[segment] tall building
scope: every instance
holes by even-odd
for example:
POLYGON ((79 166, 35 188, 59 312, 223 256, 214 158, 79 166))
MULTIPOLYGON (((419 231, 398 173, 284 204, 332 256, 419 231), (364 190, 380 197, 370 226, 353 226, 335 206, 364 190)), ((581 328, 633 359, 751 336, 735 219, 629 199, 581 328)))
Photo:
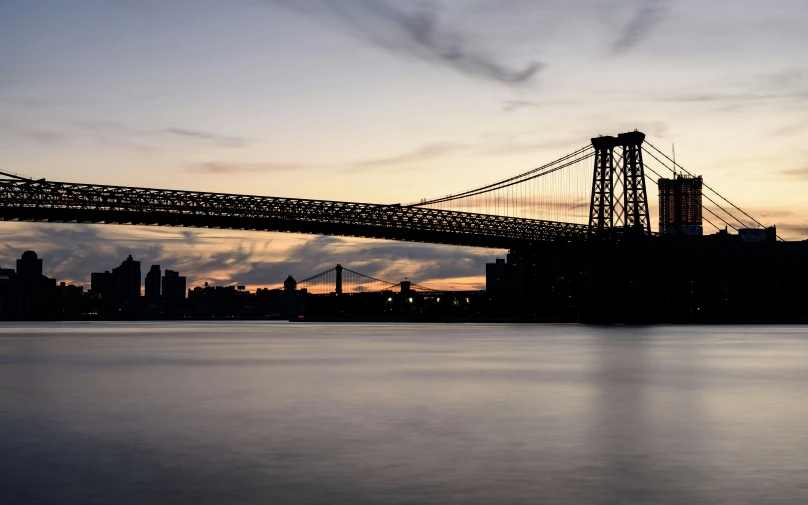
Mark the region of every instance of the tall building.
POLYGON ((90 290, 92 295, 97 298, 107 298, 112 295, 113 279, 112 274, 108 271, 103 272, 95 272, 91 273, 91 286, 90 290))
POLYGON ((486 263, 486 292, 491 296, 496 296, 509 293, 512 290, 511 283, 512 285, 509 266, 504 259, 497 258, 494 263, 486 263))
POLYGON ((152 265, 145 279, 145 297, 150 301, 155 301, 159 300, 161 292, 161 270, 160 265, 152 265))
POLYGON ((659 191, 659 233, 663 235, 680 235, 699 236, 703 235, 702 216, 702 178, 677 175, 672 179, 659 179, 658 183, 659 191))
POLYGON ((139 298, 141 295, 141 275, 140 262, 134 260, 130 254, 127 259, 122 262, 120 266, 113 268, 112 272, 107 271, 103 272, 95 272, 91 273, 91 292, 93 296, 105 299, 114 299, 120 301, 127 301, 139 298))
POLYGON ((114 268, 112 272, 113 277, 114 289, 116 298, 123 300, 129 300, 139 298, 141 294, 141 275, 140 262, 134 260, 130 254, 127 259, 118 267, 114 268))
POLYGON ((20 258, 16 262, 17 269, 16 274, 25 282, 39 282, 42 276, 43 268, 43 260, 38 258, 37 254, 33 251, 25 251, 20 258))
POLYGON ((186 293, 186 277, 180 276, 178 272, 167 269, 162 280, 162 285, 163 297, 166 302, 181 302, 185 301, 186 293))

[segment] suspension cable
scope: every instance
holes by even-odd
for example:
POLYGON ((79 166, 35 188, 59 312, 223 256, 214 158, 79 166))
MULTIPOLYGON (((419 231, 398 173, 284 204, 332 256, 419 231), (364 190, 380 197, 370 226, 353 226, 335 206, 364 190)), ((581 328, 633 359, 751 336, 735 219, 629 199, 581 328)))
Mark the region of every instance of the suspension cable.
MULTIPOLYGON (((501 181, 497 183, 465 192, 460 194, 443 197, 417 204, 417 206, 421 206, 452 201, 498 190, 507 188, 557 171, 595 156, 593 152, 559 166, 555 167, 543 172, 505 184, 503 184, 507 181, 501 181)), ((516 178, 506 180, 511 181, 516 178)))
MULTIPOLYGON (((703 210, 705 210, 714 216, 719 219, 734 230, 739 231, 734 226, 730 224, 720 216, 710 210, 709 208, 703 207, 703 210)), ((645 164, 645 168, 655 174, 659 178, 663 177, 659 174, 652 168, 645 164)), ((706 221, 715 228, 720 231, 720 228, 713 223, 702 215, 702 220, 706 221)), ((655 180, 650 181, 658 186, 658 184, 655 180)), ((659 230, 659 233, 662 233, 662 230, 659 230)))
MULTIPOLYGON (((762 228, 766 228, 766 226, 761 223, 726 198, 708 185, 703 183, 704 187, 705 187, 727 203, 750 219, 762 228)), ((660 154, 670 161, 674 167, 677 167, 692 177, 694 176, 683 167, 669 157, 663 152, 658 149, 652 144, 646 141, 647 144, 660 154)), ((736 217, 735 219, 741 222, 736 217)))
MULTIPOLYGON (((523 178, 554 166, 559 163, 579 155, 592 148, 590 144, 563 157, 524 173, 490 184, 459 193, 433 199, 410 205, 408 206, 421 205, 427 205, 435 203, 440 203, 445 201, 454 200, 468 196, 473 196, 472 193, 477 194, 485 192, 503 188, 503 184, 523 178)), ((529 177, 524 180, 530 180, 529 177)))
POLYGON ((300 281, 298 281, 298 284, 302 284, 308 282, 309 282, 325 275, 329 274, 337 268, 333 267, 330 269, 322 272, 300 281))
MULTIPOLYGON (((743 222, 712 199, 709 196, 702 193, 702 196, 733 219, 734 219, 743 227, 747 226, 743 222)), ((718 218, 734 230, 737 231, 739 230, 733 225, 728 223, 728 222, 705 207, 705 211, 706 210, 718 218)), ((653 154, 653 153, 646 151, 647 155, 648 154, 663 166, 666 168, 668 167, 653 154)), ((706 187, 706 183, 702 185, 706 187)), ((689 172, 687 173, 692 176, 689 172)))
POLYGON ((398 284, 391 282, 375 278, 343 267, 343 270, 365 278, 391 286, 395 286, 398 284))

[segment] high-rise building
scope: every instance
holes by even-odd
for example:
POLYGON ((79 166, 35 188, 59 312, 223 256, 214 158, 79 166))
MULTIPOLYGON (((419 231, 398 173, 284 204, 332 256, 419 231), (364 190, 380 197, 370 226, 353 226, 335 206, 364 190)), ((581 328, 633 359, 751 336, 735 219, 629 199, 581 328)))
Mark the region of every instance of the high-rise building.
POLYGON ((663 235, 682 235, 699 236, 703 235, 702 214, 702 178, 677 175, 672 179, 659 179, 658 183, 659 193, 659 233, 663 235))
POLYGON ((178 272, 167 269, 162 280, 162 285, 163 297, 166 302, 184 302, 186 295, 186 277, 180 276, 178 272))
POLYGON ((140 262, 133 259, 131 254, 128 258, 110 272, 106 271, 102 273, 97 272, 91 273, 91 291, 94 296, 109 299, 115 299, 121 301, 136 299, 141 296, 141 275, 140 262))
POLYGON ((112 274, 108 271, 104 272, 97 272, 91 273, 91 286, 90 291, 92 295, 97 298, 108 298, 112 295, 113 279, 112 274))
POLYGON ((129 300, 141 297, 141 275, 140 262, 134 260, 130 254, 127 259, 118 267, 112 270, 115 278, 115 282, 116 292, 119 298, 129 300))
POLYGON ((17 269, 16 273, 19 278, 25 282, 39 282, 42 276, 43 270, 43 260, 38 258, 37 254, 33 251, 25 251, 16 263, 17 269))
POLYGON ((497 258, 495 262, 491 263, 486 263, 486 291, 488 295, 493 296, 505 295, 511 291, 511 279, 509 266, 504 259, 497 258))
POLYGON ((134 260, 130 254, 127 259, 121 263, 121 265, 113 269, 111 273, 99 274, 90 274, 93 281, 93 290, 95 293, 95 282, 98 281, 98 287, 101 288, 105 282, 108 282, 107 293, 107 297, 116 299, 122 301, 126 301, 136 299, 141 296, 141 275, 140 262, 134 260))
POLYGON ((152 265, 149 271, 146 275, 145 282, 145 297, 150 301, 155 301, 159 300, 161 292, 161 270, 160 265, 152 265))

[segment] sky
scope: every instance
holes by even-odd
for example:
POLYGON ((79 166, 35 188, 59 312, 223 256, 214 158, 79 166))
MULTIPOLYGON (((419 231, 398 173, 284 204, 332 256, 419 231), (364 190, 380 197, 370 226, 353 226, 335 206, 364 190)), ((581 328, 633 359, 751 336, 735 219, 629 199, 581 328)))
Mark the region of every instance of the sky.
MULTIPOLYGON (((381 203, 411 202, 492 182, 530 169, 586 145, 592 136, 640 129, 656 147, 669 151, 674 143, 678 162, 765 224, 776 224, 784 239, 808 239, 808 3, 803 0, 434 0, 0 0, 0 170, 60 181, 381 203)), ((45 258, 45 275, 89 286, 90 271, 110 270, 130 254, 142 262, 143 275, 153 263, 182 272, 192 286, 207 282, 218 285, 276 286, 290 274, 302 279, 339 263, 365 274, 397 282, 405 277, 434 288, 483 288, 485 264, 506 251, 275 233, 88 225, 0 223, 0 265, 7 267, 28 248, 45 258)))

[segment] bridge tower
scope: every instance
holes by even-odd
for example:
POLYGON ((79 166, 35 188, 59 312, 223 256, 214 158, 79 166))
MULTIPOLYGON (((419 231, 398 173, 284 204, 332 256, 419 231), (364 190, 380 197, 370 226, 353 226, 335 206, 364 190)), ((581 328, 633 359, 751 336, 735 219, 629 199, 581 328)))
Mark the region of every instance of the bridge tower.
POLYGON ((620 134, 616 137, 604 136, 591 139, 595 152, 595 159, 589 224, 598 234, 611 228, 624 228, 650 233, 650 225, 643 159, 641 147, 645 137, 643 133, 636 131, 620 134), (619 163, 615 165, 615 147, 622 147, 622 156, 619 163))
POLYGON ((335 268, 335 272, 336 282, 335 291, 337 295, 342 294, 343 292, 343 287, 342 278, 343 268, 341 264, 337 264, 335 268))
POLYGON ((621 223, 624 227, 633 229, 650 234, 650 223, 644 169, 641 146, 645 138, 644 134, 638 131, 618 134, 618 141, 623 151, 621 173, 623 184, 623 205, 624 215, 621 223))
POLYGON ((617 138, 610 136, 603 136, 590 139, 595 150, 595 157, 589 225, 599 233, 614 226, 614 149, 617 145, 617 138))

